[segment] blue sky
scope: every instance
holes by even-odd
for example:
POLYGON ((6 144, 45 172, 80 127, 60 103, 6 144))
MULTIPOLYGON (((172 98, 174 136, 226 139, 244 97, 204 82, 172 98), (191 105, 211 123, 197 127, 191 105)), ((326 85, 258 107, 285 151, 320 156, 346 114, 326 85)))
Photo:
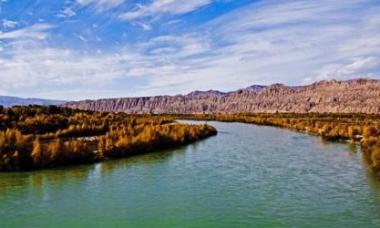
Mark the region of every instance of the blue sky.
POLYGON ((349 79, 359 77, 380 78, 380 2, 376 0, 285 0, 262 1, 246 0, 82 0, 53 1, 49 0, 0 0, 0 94, 27 97, 36 97, 75 100, 91 98, 183 94, 195 90, 217 89, 225 91, 246 87, 252 84, 263 84, 282 83, 290 85, 300 85, 328 79, 349 79))

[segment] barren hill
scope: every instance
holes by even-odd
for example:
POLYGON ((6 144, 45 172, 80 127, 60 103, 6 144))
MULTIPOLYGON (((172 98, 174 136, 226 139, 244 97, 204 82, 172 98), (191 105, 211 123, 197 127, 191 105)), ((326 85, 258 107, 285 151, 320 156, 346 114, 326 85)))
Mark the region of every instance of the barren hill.
POLYGON ((268 86, 262 86, 254 85, 244 89, 226 93, 212 90, 208 91, 196 91, 186 95, 168 96, 141 97, 137 98, 123 98, 92 100, 65 103, 64 106, 74 108, 97 111, 105 111, 122 112, 138 114, 145 113, 234 113, 251 112, 253 113, 264 112, 272 113, 277 112, 285 112, 306 113, 310 112, 355 113, 380 114, 380 80, 356 79, 347 81, 322 81, 309 85, 303 86, 291 87, 280 84, 275 84, 268 86))

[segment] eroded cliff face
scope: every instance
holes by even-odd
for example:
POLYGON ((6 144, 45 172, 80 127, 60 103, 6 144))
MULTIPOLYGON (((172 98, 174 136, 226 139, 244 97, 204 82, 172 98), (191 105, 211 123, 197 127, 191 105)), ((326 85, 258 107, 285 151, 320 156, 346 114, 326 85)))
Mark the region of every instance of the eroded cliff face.
POLYGON ((281 84, 276 84, 268 86, 253 86, 233 92, 225 93, 217 91, 196 91, 186 95, 131 98, 88 100, 76 102, 70 102, 62 105, 68 107, 96 111, 104 111, 123 112, 136 114, 147 113, 230 113, 253 112, 251 113, 266 112, 270 113, 279 112, 309 113, 307 112, 355 113, 380 114, 380 80, 359 79, 346 81, 322 81, 306 86, 289 87, 281 84))

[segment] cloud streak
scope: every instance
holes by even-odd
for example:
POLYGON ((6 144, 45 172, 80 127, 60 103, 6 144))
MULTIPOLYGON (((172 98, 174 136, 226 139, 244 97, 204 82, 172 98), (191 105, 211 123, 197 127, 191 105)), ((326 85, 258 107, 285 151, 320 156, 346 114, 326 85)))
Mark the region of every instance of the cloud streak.
POLYGON ((76 0, 78 4, 85 6, 89 6, 93 7, 99 12, 100 12, 114 8, 120 5, 125 1, 123 0, 76 0))
POLYGON ((137 19, 141 18, 157 16, 164 14, 172 14, 170 15, 183 14, 188 13, 198 9, 201 7, 208 5, 213 1, 209 0, 194 0, 190 1, 186 0, 153 0, 152 4, 144 5, 138 5, 137 9, 132 11, 126 12, 120 15, 120 19, 128 21, 137 19))
POLYGON ((9 28, 11 29, 15 28, 18 24, 18 22, 10 20, 4 19, 2 21, 3 28, 7 29, 9 28))
POLYGON ((36 40, 41 40, 46 39, 47 35, 46 31, 54 27, 48 24, 42 24, 44 23, 40 24, 37 24, 20 29, 11 31, 9 32, 4 32, 0 31, 0 40, 23 40, 27 39, 36 40))

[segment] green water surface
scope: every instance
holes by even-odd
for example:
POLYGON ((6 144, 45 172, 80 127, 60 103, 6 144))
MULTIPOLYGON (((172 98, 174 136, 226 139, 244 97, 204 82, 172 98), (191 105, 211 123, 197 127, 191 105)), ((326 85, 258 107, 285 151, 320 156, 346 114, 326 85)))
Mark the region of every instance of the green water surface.
POLYGON ((325 142, 319 138, 283 129, 236 123, 211 122, 219 131, 218 136, 207 139, 189 146, 147 155, 95 164, 24 173, 0 173, 0 227, 250 227, 380 227, 380 182, 372 177, 360 152, 360 148, 351 144, 325 142))

